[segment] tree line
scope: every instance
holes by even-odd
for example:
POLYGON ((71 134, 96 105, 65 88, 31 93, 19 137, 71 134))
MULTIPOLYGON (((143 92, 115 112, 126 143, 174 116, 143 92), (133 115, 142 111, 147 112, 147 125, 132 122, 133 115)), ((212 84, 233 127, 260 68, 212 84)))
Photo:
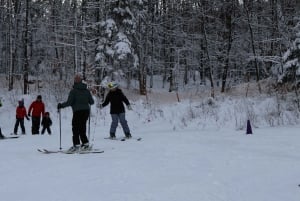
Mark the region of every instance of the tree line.
MULTIPOLYGON (((167 88, 170 92, 175 91, 181 86, 191 83, 207 86, 211 91, 212 98, 217 88, 222 92, 233 85, 255 80, 260 91, 260 80, 278 75, 285 75, 286 69, 283 64, 287 61, 284 56, 291 48, 293 43, 300 35, 295 28, 299 22, 300 1, 294 0, 117 0, 0 0, 0 73, 7 81, 8 90, 14 89, 16 80, 21 80, 24 94, 28 93, 30 84, 39 82, 44 79, 53 81, 57 80, 65 82, 73 77, 74 73, 81 72, 86 80, 94 86, 100 86, 105 79, 125 79, 129 87, 132 80, 138 80, 140 94, 146 95, 148 87, 153 87, 154 77, 159 75, 162 79, 161 86, 167 88)), ((295 53, 293 59, 300 59, 298 46, 293 49, 295 53)), ((287 80, 294 79, 298 76, 291 76, 287 80)))

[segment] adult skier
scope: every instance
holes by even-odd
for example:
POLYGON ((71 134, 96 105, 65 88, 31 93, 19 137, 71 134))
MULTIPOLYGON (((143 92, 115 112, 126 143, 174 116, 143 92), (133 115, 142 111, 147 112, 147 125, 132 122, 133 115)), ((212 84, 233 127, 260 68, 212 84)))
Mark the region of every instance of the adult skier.
POLYGON ((45 106, 42 100, 42 96, 40 95, 38 95, 35 101, 32 102, 28 110, 28 115, 29 117, 32 116, 32 135, 34 135, 39 134, 39 130, 41 121, 41 117, 43 117, 45 112, 45 106))
POLYGON ((67 151, 72 152, 74 152, 80 150, 88 150, 92 147, 89 146, 89 142, 86 133, 86 124, 89 117, 90 111, 90 105, 94 104, 94 101, 92 96, 90 92, 87 88, 86 84, 82 82, 82 78, 81 75, 77 74, 74 79, 74 83, 73 88, 69 93, 69 95, 67 101, 62 103, 58 103, 58 107, 57 105, 58 110, 70 106, 72 107, 73 115, 72 122, 73 142, 73 146, 67 151), (80 142, 81 140, 81 144, 80 146, 80 142))

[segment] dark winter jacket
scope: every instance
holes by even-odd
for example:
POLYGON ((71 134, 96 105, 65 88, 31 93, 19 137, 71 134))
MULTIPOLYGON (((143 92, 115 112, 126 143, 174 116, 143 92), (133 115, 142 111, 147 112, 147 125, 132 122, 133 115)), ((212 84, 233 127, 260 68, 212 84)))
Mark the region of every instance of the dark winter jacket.
POLYGON ((114 91, 109 91, 104 101, 101 106, 104 107, 110 103, 110 114, 116 114, 125 113, 125 110, 123 102, 128 106, 130 104, 127 98, 123 93, 121 89, 117 89, 114 91))
POLYGON ((90 105, 94 104, 94 101, 92 96, 90 92, 87 88, 87 85, 81 82, 73 84, 73 88, 70 92, 67 101, 61 104, 61 106, 62 108, 70 106, 72 107, 73 112, 78 111, 84 110, 88 110, 90 109, 90 105))
POLYGON ((47 127, 46 128, 51 126, 52 125, 52 121, 50 117, 46 117, 46 115, 42 120, 41 124, 42 124, 43 127, 47 127))

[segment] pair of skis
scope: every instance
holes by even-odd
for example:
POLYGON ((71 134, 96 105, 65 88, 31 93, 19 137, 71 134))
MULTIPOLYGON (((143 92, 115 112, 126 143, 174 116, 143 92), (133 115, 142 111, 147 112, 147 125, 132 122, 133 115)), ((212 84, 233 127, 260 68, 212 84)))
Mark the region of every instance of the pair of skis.
MULTIPOLYGON (((46 154, 60 153, 67 154, 83 154, 100 153, 104 153, 104 151, 99 149, 84 150, 80 150, 73 152, 71 152, 67 150, 55 150, 41 149, 37 149, 38 152, 46 154)), ((108 138, 110 137, 106 138, 105 139, 121 141, 132 140, 141 141, 142 139, 141 137, 135 138, 128 138, 124 137, 120 138, 108 138)))
POLYGON ((68 154, 84 154, 99 153, 104 153, 104 151, 99 149, 83 150, 78 150, 73 152, 66 150, 55 150, 41 149, 37 149, 40 153, 49 154, 57 153, 68 154))

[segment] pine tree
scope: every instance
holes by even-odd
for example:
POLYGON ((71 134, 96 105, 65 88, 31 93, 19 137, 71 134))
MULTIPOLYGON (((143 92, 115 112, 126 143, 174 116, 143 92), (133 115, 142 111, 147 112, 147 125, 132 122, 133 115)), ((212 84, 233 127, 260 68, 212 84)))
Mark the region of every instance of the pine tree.
POLYGON ((139 61, 136 51, 135 47, 137 46, 136 43, 137 15, 139 8, 143 7, 143 1, 133 0, 121 0, 117 1, 112 1, 107 3, 108 13, 106 19, 100 22, 100 38, 98 42, 97 47, 96 62, 99 76, 101 81, 105 76, 109 76, 109 79, 115 80, 119 79, 119 76, 125 74, 128 80, 130 79, 130 75, 133 70, 136 69, 139 61))
POLYGON ((288 49, 283 56, 283 61, 282 70, 280 74, 279 75, 279 83, 294 83, 298 85, 299 80, 300 76, 300 18, 296 18, 296 25, 294 29, 295 37, 292 41, 291 45, 288 49))

